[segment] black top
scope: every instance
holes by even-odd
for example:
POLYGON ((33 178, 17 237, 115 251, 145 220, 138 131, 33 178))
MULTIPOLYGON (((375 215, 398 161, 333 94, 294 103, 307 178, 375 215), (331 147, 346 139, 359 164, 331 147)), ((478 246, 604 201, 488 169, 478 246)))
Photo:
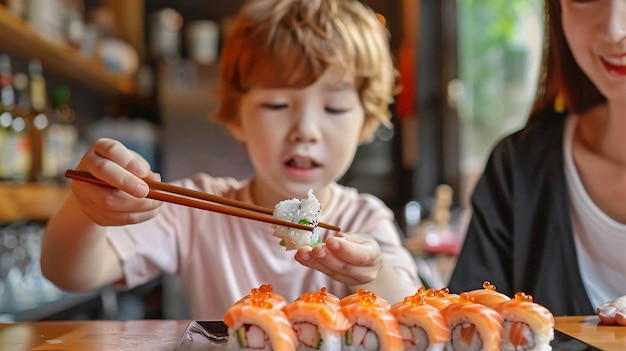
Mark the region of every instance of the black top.
POLYGON ((533 295, 534 301, 545 306, 555 315, 586 315, 595 314, 583 284, 578 264, 569 209, 569 199, 564 170, 563 139, 566 116, 555 115, 538 120, 519 131, 504 138, 494 148, 483 173, 476 186, 471 200, 473 212, 464 243, 449 285, 451 292, 460 292, 480 288, 486 279, 496 286, 497 290, 510 296, 519 291, 533 295))

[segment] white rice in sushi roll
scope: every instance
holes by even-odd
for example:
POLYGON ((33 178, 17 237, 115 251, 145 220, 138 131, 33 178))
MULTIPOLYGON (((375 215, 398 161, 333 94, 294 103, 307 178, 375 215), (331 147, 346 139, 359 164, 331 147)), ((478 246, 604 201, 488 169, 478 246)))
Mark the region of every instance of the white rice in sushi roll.
POLYGON ((320 231, 317 226, 321 213, 321 206, 318 200, 314 195, 312 190, 309 190, 307 199, 300 200, 295 198, 281 201, 275 207, 273 214, 276 218, 295 223, 312 226, 314 230, 302 230, 276 225, 274 225, 274 236, 284 239, 281 244, 283 244, 287 250, 294 250, 306 246, 313 246, 320 243, 320 231))

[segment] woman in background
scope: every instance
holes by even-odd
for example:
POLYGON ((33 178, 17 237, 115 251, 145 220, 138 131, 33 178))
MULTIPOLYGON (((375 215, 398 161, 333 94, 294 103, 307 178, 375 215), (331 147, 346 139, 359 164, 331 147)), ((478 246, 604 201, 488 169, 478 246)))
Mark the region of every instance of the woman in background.
POLYGON ((478 283, 487 279, 508 295, 523 291, 533 295, 536 302, 543 304, 556 315, 588 315, 596 312, 595 308, 611 300, 600 313, 610 321, 626 314, 622 296, 626 294, 626 264, 623 253, 626 246, 626 115, 626 0, 546 0, 544 7, 546 30, 542 68, 536 99, 526 126, 521 130, 504 138, 495 147, 472 197, 473 214, 466 238, 450 283, 451 291, 462 291, 476 288, 478 283))

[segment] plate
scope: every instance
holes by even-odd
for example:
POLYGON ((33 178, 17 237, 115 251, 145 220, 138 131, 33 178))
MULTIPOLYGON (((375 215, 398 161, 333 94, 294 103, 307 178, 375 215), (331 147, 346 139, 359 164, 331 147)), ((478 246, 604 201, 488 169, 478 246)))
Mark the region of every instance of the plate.
POLYGON ((550 343, 554 351, 561 350, 566 351, 603 351, 578 339, 571 336, 560 331, 555 329, 554 332, 554 340, 550 343))
MULTIPOLYGON (((213 350, 211 351, 225 350, 225 345, 228 339, 228 334, 226 325, 220 321, 192 321, 186 329, 179 342, 175 351, 204 351, 213 350)), ((555 329, 554 334, 554 340, 551 341, 552 351, 601 351, 601 350, 580 340, 555 329)))
POLYGON ((228 339, 228 334, 227 327, 222 321, 192 321, 187 327, 176 347, 175 351, 192 351, 223 350, 228 339))

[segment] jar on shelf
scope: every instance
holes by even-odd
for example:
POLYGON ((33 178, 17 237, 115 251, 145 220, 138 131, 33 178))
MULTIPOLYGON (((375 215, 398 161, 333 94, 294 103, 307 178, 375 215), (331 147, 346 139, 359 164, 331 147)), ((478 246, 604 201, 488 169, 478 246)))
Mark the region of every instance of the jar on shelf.
POLYGON ((59 44, 64 44, 65 40, 63 30, 63 17, 65 5, 63 0, 29 0, 26 10, 26 19, 33 29, 43 38, 59 44))

